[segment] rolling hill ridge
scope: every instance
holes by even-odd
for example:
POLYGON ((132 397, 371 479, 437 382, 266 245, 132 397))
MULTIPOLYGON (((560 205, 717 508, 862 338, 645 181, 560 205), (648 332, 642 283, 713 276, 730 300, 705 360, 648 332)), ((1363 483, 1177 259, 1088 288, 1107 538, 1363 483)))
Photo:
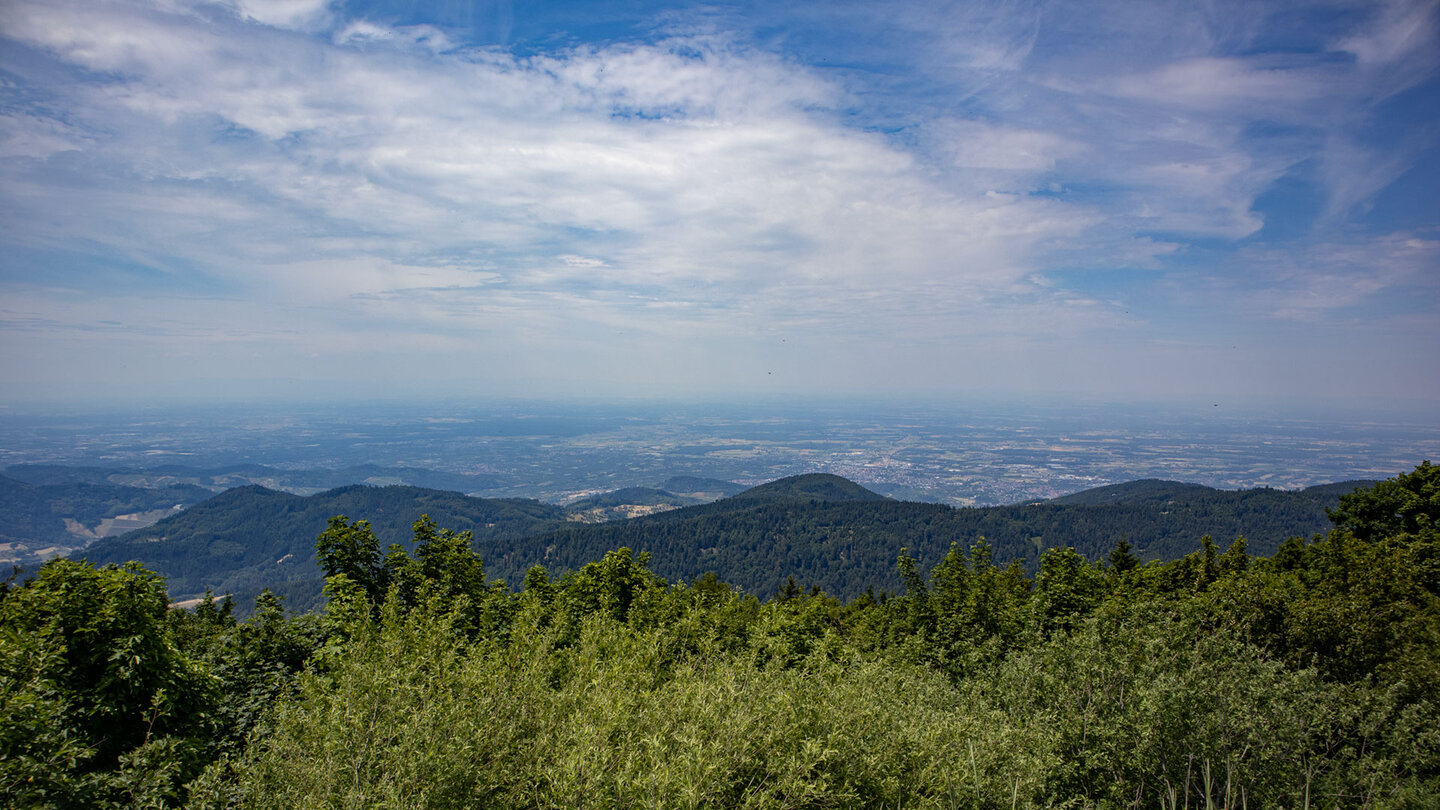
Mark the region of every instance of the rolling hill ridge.
MULTIPOLYGON (((1033 570, 1044 548, 1069 545, 1095 560, 1124 538, 1146 559, 1175 559, 1195 550, 1206 533, 1223 545, 1244 534, 1254 554, 1271 554, 1286 537, 1312 534, 1330 527, 1324 510, 1358 485, 1355 481, 1290 492, 1267 489, 1228 491, 1172 482, 1142 481, 1078 493, 1054 501, 1010 506, 958 509, 942 505, 889 500, 837 475, 813 474, 772 481, 721 500, 608 523, 576 524, 564 508, 527 500, 473 498, 449 492, 401 486, 348 486, 305 498, 252 486, 233 489, 145 529, 94 543, 82 556, 96 563, 137 560, 168 577, 175 598, 197 595, 207 588, 243 596, 270 585, 290 595, 295 608, 319 595, 319 573, 313 564, 315 538, 334 514, 371 521, 382 544, 409 542, 411 522, 427 513, 442 527, 471 532, 489 575, 517 583, 529 567, 539 563, 554 571, 570 570, 621 546, 652 553, 652 568, 669 579, 687 579, 710 571, 752 593, 768 597, 789 577, 847 599, 869 588, 899 590, 894 559, 906 547, 922 566, 932 566, 954 542, 966 548, 984 538, 998 561, 1018 560, 1033 570)), ((615 504, 634 496, 663 502, 662 489, 612 493, 615 504)))

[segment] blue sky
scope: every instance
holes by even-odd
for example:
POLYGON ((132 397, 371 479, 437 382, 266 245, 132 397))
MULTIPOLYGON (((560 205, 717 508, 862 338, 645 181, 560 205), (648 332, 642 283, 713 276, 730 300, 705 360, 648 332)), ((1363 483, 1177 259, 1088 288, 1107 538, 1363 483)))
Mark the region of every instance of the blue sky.
POLYGON ((0 399, 264 397, 922 395, 1345 400, 1358 397, 1423 405, 1440 400, 1440 16, 1435 2, 1111 2, 403 3, 306 0, 6 0, 0 21, 0 399))

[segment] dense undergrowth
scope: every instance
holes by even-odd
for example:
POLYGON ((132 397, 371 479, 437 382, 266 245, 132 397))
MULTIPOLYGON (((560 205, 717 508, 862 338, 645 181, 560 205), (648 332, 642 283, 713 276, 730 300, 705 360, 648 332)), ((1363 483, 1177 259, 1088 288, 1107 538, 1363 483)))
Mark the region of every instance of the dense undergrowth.
POLYGON ((671 585, 649 571, 645 557, 623 548, 555 581, 535 568, 517 592, 487 579, 465 536, 417 522, 414 548, 381 551, 365 524, 336 519, 317 544, 329 577, 324 614, 287 618, 269 597, 242 623, 213 600, 192 611, 167 610, 162 582, 145 572, 58 561, 5 590, 0 606, 0 796, 16 807, 1118 807, 1436 807, 1440 800, 1440 473, 1430 464, 1342 500, 1330 534, 1287 542, 1272 558, 1250 558, 1241 539, 1222 551, 1206 538, 1197 552, 1176 562, 1140 564, 1122 542, 1106 561, 1090 562, 1068 548, 1047 551, 1037 575, 993 564, 984 542, 952 552, 926 576, 901 552, 905 594, 840 601, 789 587, 764 604, 710 577, 671 585))

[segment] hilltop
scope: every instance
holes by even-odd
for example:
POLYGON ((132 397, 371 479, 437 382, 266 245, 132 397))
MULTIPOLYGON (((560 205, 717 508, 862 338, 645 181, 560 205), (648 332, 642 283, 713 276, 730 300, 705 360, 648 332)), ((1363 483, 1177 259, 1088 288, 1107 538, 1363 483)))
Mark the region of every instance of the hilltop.
POLYGON ((739 500, 797 501, 838 502, 881 501, 890 500, 847 479, 831 474, 807 474, 783 478, 745 490, 733 497, 739 500))

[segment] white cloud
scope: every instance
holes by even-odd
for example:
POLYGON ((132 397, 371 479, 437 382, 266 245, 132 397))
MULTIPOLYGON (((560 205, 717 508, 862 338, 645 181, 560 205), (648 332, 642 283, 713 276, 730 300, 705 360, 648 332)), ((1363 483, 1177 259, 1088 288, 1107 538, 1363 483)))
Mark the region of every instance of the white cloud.
POLYGON ((1320 154, 1319 169, 1326 193, 1322 220, 1329 225, 1338 224, 1357 211, 1363 212, 1381 191, 1390 185, 1411 167, 1415 155, 1424 148, 1416 143, 1416 138, 1401 139, 1400 144, 1386 149, 1368 148, 1341 134, 1337 133, 1326 140, 1324 147, 1320 154))
POLYGON ((331 0, 236 0, 235 7, 242 17, 268 25, 284 28, 304 28, 326 19, 331 0))
MULTIPOLYGON (((114 17, 98 28, 78 24, 63 8, 21 9, 30 25, 12 27, 68 61, 117 73, 118 83, 73 89, 74 112, 116 130, 88 153, 113 169, 89 202, 109 224, 109 233, 87 233, 111 243, 164 242, 177 256, 242 284, 309 296, 432 287, 404 269, 459 255, 482 261, 511 283, 530 286, 574 284, 576 269, 589 285, 659 285, 667 296, 716 302, 722 281, 741 291, 784 291, 788 279, 883 285, 910 278, 970 290, 1008 290, 1046 239, 1075 235, 1089 217, 1049 201, 990 197, 935 185, 911 159, 879 138, 838 127, 822 109, 838 96, 831 85, 775 58, 710 38, 586 51, 528 60, 482 51, 438 57, 406 40, 351 26, 334 47, 258 29, 222 33, 188 16, 114 17), (560 247, 570 256, 605 255, 604 266, 546 262, 560 247), (299 263, 278 258, 288 252, 315 257, 299 263)), ((1026 135, 1030 154, 1003 156, 990 132, 992 160, 1034 161, 1071 147, 1042 134, 1026 135)))
POLYGON ((1396 298, 1385 306, 1391 311, 1380 322, 1415 311, 1433 311, 1440 302, 1440 280, 1434 273, 1440 265, 1440 240, 1402 231, 1365 241, 1320 243, 1297 255, 1291 251, 1255 251, 1246 261, 1254 270, 1250 280, 1263 279, 1265 284, 1245 297, 1246 307, 1257 314, 1284 319, 1329 322, 1354 319, 1360 308, 1369 308, 1387 297, 1396 298))
POLYGON ((1434 42, 1437 36, 1436 5, 1426 0, 1391 0, 1379 4, 1380 12, 1363 31, 1339 40, 1337 47, 1354 55, 1363 67, 1386 67, 1418 60, 1432 68, 1439 59, 1434 52, 1434 42))
MULTIPOLYGON (((1255 201, 1294 165, 1316 158, 1334 222, 1344 221, 1408 166, 1410 151, 1391 157, 1360 144, 1348 112, 1413 79, 1427 58, 1426 8, 1400 3, 1339 45, 1356 59, 1234 55, 1266 29, 1264 13, 1186 12, 1172 30, 1165 10, 1100 8, 1088 24, 1077 11, 1003 4, 903 5, 886 24, 903 28, 928 91, 898 122, 864 107, 873 100, 849 73, 812 68, 702 25, 669 40, 582 46, 524 57, 500 49, 466 48, 437 28, 341 18, 326 2, 214 5, 13 1, 0 8, 0 30, 14 46, 0 58, 19 77, 44 75, 45 103, 15 103, 0 121, 1 238, 26 255, 66 256, 32 272, 56 277, 8 298, 7 329, 56 335, 87 333, 118 309, 127 340, 310 347, 329 360, 381 339, 395 348, 463 354, 480 366, 546 365, 558 377, 609 377, 628 350, 654 364, 623 373, 704 377, 708 362, 741 371, 780 335, 838 350, 794 360, 792 371, 818 378, 861 356, 921 374, 927 358, 955 360, 972 345, 1031 346, 1005 356, 1161 324, 1163 318, 1126 314, 1128 292, 1092 293, 1082 274, 1170 267, 1192 240, 1242 241, 1263 227, 1255 201), (1117 30, 1091 47, 1047 47, 1046 36, 1083 23, 1117 30), (877 357, 877 345, 913 353, 904 363, 877 357), (1256 137, 1270 125, 1287 135, 1256 137)), ((1316 319, 1406 286, 1433 252, 1382 243, 1395 274, 1369 273, 1341 239, 1293 264, 1258 295, 1227 288, 1252 318, 1316 319)), ((869 6, 843 12, 883 23, 869 6)))
POLYGON ((1262 64, 1253 59, 1205 57, 1170 62, 1153 71, 1117 77, 1102 84, 1091 85, 1094 90, 1177 108, 1232 115, 1241 112, 1264 117, 1284 116, 1286 110, 1300 107, 1321 95, 1338 91, 1336 84, 1345 80, 1339 72, 1320 68, 1262 64))
POLYGON ((975 120, 967 121, 949 121, 936 125, 938 137, 946 139, 945 147, 953 156, 954 164, 962 168, 1002 170, 1033 173, 1046 172, 1055 169, 1059 161, 1080 157, 1090 151, 1089 146, 1054 132, 1024 129, 975 120))
POLYGON ((60 152, 84 149, 90 139, 74 128, 52 118, 26 114, 18 112, 0 113, 0 158, 22 158, 43 159, 60 152))
POLYGON ((567 266, 585 268, 598 268, 608 266, 604 260, 592 257, 588 257, 566 254, 558 257, 561 262, 567 266))

